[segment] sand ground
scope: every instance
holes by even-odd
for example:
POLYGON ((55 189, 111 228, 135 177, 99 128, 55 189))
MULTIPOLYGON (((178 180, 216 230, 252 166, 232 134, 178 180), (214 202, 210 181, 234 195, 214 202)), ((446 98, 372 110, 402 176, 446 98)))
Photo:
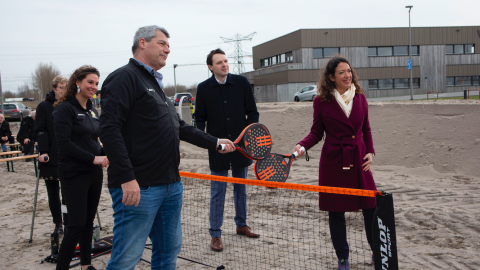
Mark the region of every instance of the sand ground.
MULTIPOLYGON (((376 154, 372 170, 379 190, 393 193, 394 198, 400 269, 480 269, 480 217, 479 213, 480 205, 480 103, 476 101, 449 100, 433 102, 374 102, 370 104, 369 114, 376 154)), ((53 229, 44 182, 40 182, 33 243, 28 244, 35 184, 33 164, 19 161, 15 163, 15 172, 7 172, 6 165, 0 164, 1 181, 0 212, 0 265, 2 269, 55 269, 54 265, 48 263, 40 264, 41 260, 50 253, 49 236, 53 229)), ((296 103, 273 103, 259 104, 260 121, 269 128, 274 141, 273 152, 289 154, 297 142, 309 133, 313 111, 311 102, 296 103)), ((318 164, 322 142, 309 151, 311 161, 300 160, 294 161, 288 182, 316 185, 318 175, 318 164)), ((181 170, 209 174, 206 150, 181 142, 181 170)), ((111 199, 105 183, 99 207, 103 236, 111 235, 113 225, 111 199)), ((178 259, 178 269, 211 269, 178 259)), ((103 270, 110 256, 106 255, 94 260, 95 267, 103 270)), ((136 269, 150 269, 148 264, 140 261, 136 269)), ((251 168, 248 178, 255 179, 251 168)), ((19 126, 12 125, 15 134, 19 126)), ((184 116, 188 121, 188 113, 184 110, 184 116)))

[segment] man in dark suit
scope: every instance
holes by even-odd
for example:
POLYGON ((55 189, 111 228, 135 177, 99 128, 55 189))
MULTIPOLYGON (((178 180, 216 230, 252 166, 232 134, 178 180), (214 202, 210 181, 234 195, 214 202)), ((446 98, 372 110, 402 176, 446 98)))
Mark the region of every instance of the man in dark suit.
MULTIPOLYGON (((260 120, 250 84, 245 77, 229 73, 229 65, 225 53, 219 49, 215 49, 207 57, 207 66, 213 74, 210 78, 199 84, 197 89, 195 117, 198 128, 203 131, 206 123, 207 132, 213 136, 227 138, 233 141, 238 137, 245 127, 260 120)), ((211 249, 215 251, 223 251, 223 246, 221 240, 221 228, 223 221, 224 206, 227 183, 211 181, 210 216, 211 249)), ((209 150, 209 162, 212 175, 228 176, 228 170, 232 170, 232 177, 246 178, 249 165, 253 162, 237 151, 219 157, 215 150, 209 150)), ((253 232, 246 223, 247 210, 246 199, 246 186, 242 184, 234 184, 235 220, 237 233, 249 237, 258 238, 260 235, 253 232)))

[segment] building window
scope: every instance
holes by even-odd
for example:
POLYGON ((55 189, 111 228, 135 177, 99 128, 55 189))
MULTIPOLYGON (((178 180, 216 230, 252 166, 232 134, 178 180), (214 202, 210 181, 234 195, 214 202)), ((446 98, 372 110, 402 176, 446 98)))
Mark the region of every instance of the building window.
POLYGON ((378 54, 378 56, 393 56, 393 52, 392 47, 379 47, 377 48, 378 54))
POLYGON ((453 77, 447 77, 446 85, 449 86, 454 86, 455 84, 455 78, 453 77))
POLYGON ((313 57, 314 59, 323 58, 330 58, 335 56, 335 54, 338 54, 340 49, 339 47, 335 47, 333 48, 313 48, 313 57))
MULTIPOLYGON (((410 87, 408 78, 402 78, 398 79, 387 79, 373 80, 369 80, 369 89, 405 89, 410 87)), ((420 78, 413 78, 413 82, 412 87, 415 88, 420 88, 420 78)))
POLYGON ((293 56, 292 52, 287 52, 286 54, 285 52, 286 62, 290 62, 293 61, 293 56))
POLYGON ((408 46, 394 46, 394 55, 397 56, 404 56, 409 55, 408 52, 408 46))
MULTIPOLYGON (((409 52, 409 46, 385 46, 381 47, 368 47, 368 56, 371 57, 380 56, 378 57, 387 56, 405 56, 409 55, 408 50, 409 52)), ((415 46, 411 46, 411 54, 414 55, 419 55, 419 46, 417 45, 413 45, 415 46)))
POLYGON ((474 44, 465 44, 465 53, 468 54, 474 54, 475 50, 473 49, 475 49, 474 44))
POLYGON ((411 46, 411 51, 412 49, 411 55, 419 55, 419 47, 418 45, 416 46, 411 46))
POLYGON ((453 49, 453 45, 446 45, 446 54, 453 54, 454 50, 453 49))
POLYGON ((454 45, 454 54, 464 54, 464 45, 454 45))
POLYGON ((479 85, 479 78, 480 76, 472 76, 472 85, 479 85))
POLYGON ((261 59, 260 61, 261 67, 265 67, 282 63, 294 61, 293 60, 292 52, 288 52, 286 53, 277 55, 267 58, 261 59))
POLYGON ((446 54, 474 54, 475 52, 475 45, 473 44, 456 44, 454 45, 446 45, 446 54))
POLYGON ((398 89, 399 88, 409 88, 409 79, 394 79, 394 88, 398 89))
POLYGON ((480 76, 460 76, 456 77, 447 77, 447 86, 464 86, 475 85, 479 85, 479 78, 480 76))
POLYGON ((324 57, 327 58, 333 57, 336 55, 334 54, 339 54, 339 49, 338 47, 336 48, 324 48, 324 57))
POLYGON ((380 79, 382 80, 378 80, 378 88, 381 89, 390 89, 394 88, 393 85, 393 79, 380 79))

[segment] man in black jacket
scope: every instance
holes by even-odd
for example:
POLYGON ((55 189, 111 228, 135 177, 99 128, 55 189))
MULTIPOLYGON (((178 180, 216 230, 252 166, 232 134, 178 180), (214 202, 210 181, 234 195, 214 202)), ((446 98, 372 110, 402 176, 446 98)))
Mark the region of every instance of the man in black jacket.
POLYGON ((108 170, 108 185, 114 209, 113 248, 111 258, 106 269, 133 269, 141 257, 148 236, 152 241, 152 269, 176 269, 176 255, 180 252, 182 238, 180 212, 181 213, 183 188, 178 169, 180 158, 179 142, 183 140, 198 146, 214 150, 221 144, 227 144, 226 149, 220 152, 226 153, 234 150, 233 143, 227 139, 218 139, 187 124, 179 118, 174 105, 166 96, 161 87, 163 76, 157 71, 166 65, 166 60, 170 51, 167 31, 163 28, 154 25, 139 28, 135 35, 132 50, 134 58, 130 59, 129 63, 110 74, 103 83, 102 92, 100 124, 100 137, 110 163, 108 170))
MULTIPOLYGON (((227 58, 222 50, 216 48, 207 57, 207 65, 213 74, 211 78, 199 84, 197 89, 195 117, 198 128, 203 131, 206 123, 207 133, 217 137, 226 137, 234 141, 248 125, 258 122, 259 115, 249 82, 245 77, 229 73, 229 66, 227 58)), ((212 238, 210 244, 211 249, 215 251, 223 251, 223 246, 221 239, 221 228, 223 221, 224 206, 227 183, 212 181, 211 186, 210 211, 210 234, 212 238)), ((228 157, 219 157, 215 151, 209 150, 209 162, 212 175, 228 176, 228 170, 232 169, 232 176, 238 178, 246 178, 249 165, 253 162, 237 151, 226 155, 228 157)), ((246 186, 242 184, 234 184, 235 220, 237 233, 249 237, 256 238, 260 236, 252 231, 246 223, 247 216, 246 193, 246 186)))
POLYGON ((34 152, 34 147, 36 139, 36 136, 34 132, 35 120, 35 111, 31 111, 28 116, 24 118, 22 122, 16 138, 19 143, 23 145, 24 150, 23 151, 25 155, 32 155, 34 152))
POLYGON ((10 142, 10 138, 12 137, 12 133, 11 132, 9 123, 5 120, 5 118, 3 114, 0 114, 0 140, 1 146, 3 151, 6 152, 8 151, 7 147, 5 144, 10 142))

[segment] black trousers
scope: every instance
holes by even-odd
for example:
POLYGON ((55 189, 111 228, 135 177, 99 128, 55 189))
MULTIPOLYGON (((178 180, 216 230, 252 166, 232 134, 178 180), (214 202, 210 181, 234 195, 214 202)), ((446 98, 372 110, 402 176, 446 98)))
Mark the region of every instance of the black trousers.
MULTIPOLYGON (((60 184, 58 180, 57 179, 53 179, 51 180, 45 180, 45 184, 47 189, 48 199, 50 211, 52 215, 53 221, 53 223, 62 223, 61 203, 60 198, 60 184)), ((62 201, 64 201, 64 196, 62 196, 62 201)), ((62 191, 62 195, 64 195, 63 193, 62 191)))
POLYGON ((103 170, 99 167, 93 171, 79 172, 68 172, 60 178, 68 212, 69 220, 63 240, 61 244, 56 269, 59 270, 68 269, 76 247, 76 244, 79 243, 81 255, 81 265, 87 265, 91 264, 91 249, 93 230, 93 223, 100 198, 103 179, 103 170))
MULTIPOLYGON (((338 259, 349 259, 349 248, 347 240, 347 236, 345 216, 345 212, 329 212, 329 225, 332 242, 338 259)), ((373 218, 376 208, 369 209, 363 209, 362 211, 364 219, 364 223, 366 236, 371 250, 373 250, 373 237, 372 226, 373 218)))

